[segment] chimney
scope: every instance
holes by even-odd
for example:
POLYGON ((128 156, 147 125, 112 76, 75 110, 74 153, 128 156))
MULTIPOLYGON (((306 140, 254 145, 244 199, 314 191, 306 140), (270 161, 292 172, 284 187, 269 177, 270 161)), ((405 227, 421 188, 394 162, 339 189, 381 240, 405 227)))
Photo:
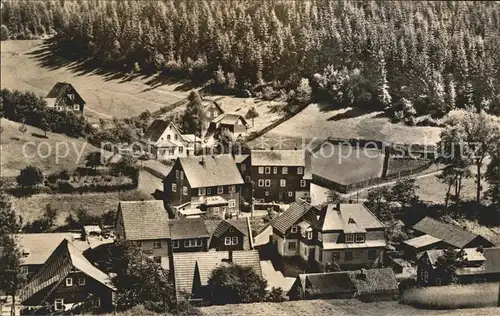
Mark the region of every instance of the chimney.
POLYGON ((348 203, 350 204, 353 204, 353 200, 351 199, 350 198, 348 203))
POLYGON ((204 156, 201 157, 200 165, 204 166, 205 165, 204 156))
POLYGON ((337 211, 340 211, 340 202, 338 202, 337 201, 336 206, 337 211))

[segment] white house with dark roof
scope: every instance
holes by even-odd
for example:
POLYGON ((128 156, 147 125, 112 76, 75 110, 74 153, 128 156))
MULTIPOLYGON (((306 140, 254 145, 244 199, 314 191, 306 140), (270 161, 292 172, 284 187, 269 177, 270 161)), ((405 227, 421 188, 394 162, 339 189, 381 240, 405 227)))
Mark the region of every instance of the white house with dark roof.
POLYGON ((164 180, 164 191, 167 203, 171 206, 178 206, 190 202, 192 208, 211 202, 207 199, 211 197, 218 196, 227 201, 227 207, 224 206, 218 209, 212 209, 212 212, 220 212, 222 218, 226 214, 238 214, 240 210, 240 199, 241 187, 244 182, 235 162, 231 154, 181 157, 176 160, 170 172, 164 180))
POLYGON ((187 156, 194 154, 196 147, 201 147, 201 139, 191 134, 182 134, 181 130, 171 121, 157 119, 149 126, 141 140, 141 142, 145 148, 142 148, 156 157, 156 159, 163 160, 169 160, 187 156))
POLYGON ((63 82, 57 82, 54 86, 49 92, 44 99, 46 101, 47 107, 52 108, 58 111, 64 111, 77 112, 82 114, 86 103, 74 87, 74 86, 69 83, 63 82))
POLYGON ((271 222, 273 229, 273 241, 280 255, 288 257, 295 256, 300 256, 305 260, 313 260, 323 265, 334 262, 345 269, 370 267, 379 259, 386 246, 385 233, 385 226, 362 204, 330 204, 320 211, 303 201, 298 201, 291 204, 289 208, 271 222))
POLYGON ((250 176, 253 182, 253 197, 257 200, 264 202, 279 202, 290 203, 298 199, 306 199, 310 198, 310 183, 312 178, 304 150, 252 150, 250 158, 251 164, 250 176))

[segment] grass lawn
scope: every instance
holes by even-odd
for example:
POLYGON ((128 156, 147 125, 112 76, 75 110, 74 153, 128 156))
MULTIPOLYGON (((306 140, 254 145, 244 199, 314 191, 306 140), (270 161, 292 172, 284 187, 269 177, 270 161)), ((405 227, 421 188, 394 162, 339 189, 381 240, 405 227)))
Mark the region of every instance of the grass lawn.
POLYGON ((66 218, 72 211, 81 207, 88 210, 89 214, 96 215, 100 215, 111 210, 116 210, 120 200, 128 200, 153 199, 150 195, 138 190, 129 191, 106 193, 65 194, 38 194, 30 197, 16 198, 12 198, 13 206, 18 214, 22 216, 24 223, 37 219, 44 211, 47 204, 52 204, 50 205, 59 210, 57 220, 57 225, 63 225, 66 218))
POLYGON ((490 283, 487 284, 452 285, 441 287, 431 287, 415 289, 405 292, 403 296, 402 301, 406 304, 417 307, 433 309, 453 309, 477 307, 487 307, 496 306, 498 302, 499 292, 499 288, 498 283, 490 283))
POLYGON ((140 113, 147 109, 154 111, 161 107, 177 101, 187 96, 188 91, 182 91, 178 89, 181 83, 156 85, 153 89, 151 78, 139 77, 134 79, 122 76, 117 73, 105 73, 99 74, 95 71, 88 72, 80 68, 77 63, 64 63, 55 67, 44 65, 44 55, 48 54, 46 47, 40 39, 30 41, 2 41, 1 50, 1 87, 5 88, 31 91, 41 95, 46 95, 56 82, 67 82, 72 83, 86 102, 85 115, 91 118, 129 117, 140 113))
POLYGON ((425 310, 417 309, 413 307, 399 304, 395 301, 366 303, 355 300, 307 300, 305 301, 295 301, 280 303, 260 303, 229 305, 202 307, 198 309, 205 315, 272 315, 334 315, 338 316, 367 315, 387 316, 394 315, 448 315, 453 316, 486 315, 498 315, 498 308, 480 308, 446 311, 425 310))
POLYGON ((3 129, 0 139, 1 149, 1 176, 17 176, 20 170, 28 165, 33 165, 41 169, 45 174, 66 169, 70 170, 85 164, 85 157, 88 153, 100 150, 81 139, 71 138, 65 135, 47 132, 47 138, 39 137, 44 135, 43 131, 37 128, 27 125, 27 132, 23 134, 19 130, 20 123, 7 120, 2 118, 0 122, 3 129), (57 155, 57 148, 59 148, 59 155, 57 155), (64 157, 67 149, 67 156, 64 157), (23 153, 23 145, 25 149, 23 153))
POLYGON ((316 139, 324 139, 328 137, 343 138, 359 138, 392 142, 427 144, 435 144, 439 140, 440 128, 432 127, 411 127, 400 124, 393 124, 387 118, 377 117, 382 112, 374 112, 368 113, 355 109, 325 110, 320 106, 316 104, 312 104, 289 120, 273 129, 263 136, 270 142, 280 137, 287 138, 290 143, 295 143, 291 146, 301 146, 303 137, 307 139, 307 141, 316 139))

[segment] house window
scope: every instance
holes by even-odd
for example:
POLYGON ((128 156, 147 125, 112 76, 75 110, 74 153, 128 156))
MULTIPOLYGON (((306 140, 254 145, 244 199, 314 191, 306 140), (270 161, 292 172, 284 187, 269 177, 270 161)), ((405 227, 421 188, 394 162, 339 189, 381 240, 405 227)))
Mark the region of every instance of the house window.
POLYGON ((228 205, 230 208, 234 208, 236 206, 235 199, 231 199, 228 201, 228 205))
POLYGON ((258 173, 260 174, 264 174, 264 167, 258 167, 258 173))
POLYGON ((83 286, 86 284, 86 279, 83 277, 79 277, 78 281, 78 285, 83 286))
POLYGON ((291 229, 291 233, 296 233, 297 231, 297 226, 296 225, 292 225, 291 229))
POLYGON ((25 275, 28 274, 29 271, 27 266, 21 266, 21 274, 25 275))
POLYGON ((238 237, 232 237, 232 244, 234 245, 238 245, 238 241, 239 241, 238 237))
POLYGON ((57 310, 63 310, 64 306, 64 299, 55 299, 54 304, 54 309, 57 310))
POLYGON ((282 187, 286 187, 286 179, 281 179, 280 182, 280 186, 282 187))
POLYGON ((426 270, 424 273, 424 281, 427 282, 428 282, 428 273, 426 270))
POLYGON ((353 259, 353 253, 352 251, 349 251, 345 252, 345 260, 348 261, 352 261, 353 259))
POLYGON ((207 195, 211 195, 211 188, 207 188, 207 195))
POLYGON ((286 167, 282 167, 282 174, 288 174, 288 168, 286 167))
POLYGON ((93 302, 94 307, 98 307, 97 308, 101 307, 101 302, 100 297, 96 297, 93 302))
POLYGON ((295 251, 296 249, 296 242, 294 241, 290 241, 288 244, 288 249, 292 251, 295 251))
POLYGON ((183 195, 188 195, 188 190, 186 186, 183 186, 183 195))
POLYGON ((377 253, 376 250, 372 249, 373 250, 368 250, 368 258, 371 259, 375 259, 377 257, 377 253))
POLYGON ((265 185, 266 187, 270 187, 271 185, 271 180, 270 179, 266 179, 265 181, 265 185))
POLYGON ((442 284, 441 278, 437 277, 439 278, 436 278, 436 285, 441 286, 439 285, 443 285, 442 284))
POLYGON ((198 195, 201 196, 205 196, 206 194, 206 189, 204 188, 199 188, 198 191, 198 195))
POLYGON ((169 155, 174 155, 175 153, 175 148, 170 148, 169 151, 169 155))
POLYGON ((154 263, 157 264, 161 264, 161 257, 159 256, 155 256, 153 259, 154 263))
POLYGON ((354 238, 353 234, 346 234, 346 241, 347 243, 351 243, 354 242, 354 238))
POLYGON ((179 170, 176 170, 176 179, 179 179, 179 170))
POLYGON ((81 108, 80 107, 78 104, 74 104, 73 107, 74 110, 77 111, 81 108))
POLYGON ((303 167, 298 167, 297 170, 297 174, 302 175, 303 173, 303 167))
POLYGON ((188 240, 185 240, 184 243, 184 247, 189 248, 195 247, 199 247, 202 246, 202 241, 199 239, 192 239, 188 240))
POLYGON ((167 140, 170 140, 171 139, 171 135, 167 135, 167 140))
POLYGON ((300 187, 306 187, 306 180, 300 180, 300 187))
POLYGON ((227 246, 232 245, 231 237, 225 237, 224 242, 225 245, 227 246))
POLYGON ((250 183, 251 181, 251 177, 249 176, 245 176, 245 181, 246 183, 250 183))
POLYGON ((360 242, 365 242, 365 235, 363 234, 356 234, 356 242, 362 243, 360 242))
POLYGON ((273 167, 273 174, 277 174, 278 172, 278 167, 273 167))
POLYGON ((292 191, 288 191, 288 197, 293 197, 293 192, 292 191))
POLYGON ((322 233, 320 232, 318 232, 318 237, 317 237, 319 241, 322 241, 322 233))
POLYGON ((184 179, 184 173, 181 169, 180 174, 180 178, 181 180, 184 179))
POLYGON ((174 136, 174 140, 177 141, 178 140, 178 136, 176 133, 174 136))
POLYGON ((223 186, 218 186, 217 189, 217 194, 223 194, 224 191, 223 186))
POLYGON ((73 286, 73 279, 71 277, 67 277, 69 278, 66 278, 66 286, 68 287, 73 286))
POLYGON ((269 196, 269 191, 265 191, 265 195, 266 197, 269 196))
POLYGON ((56 110, 58 111, 62 111, 63 109, 63 107, 61 106, 56 106, 56 110))
POLYGON ((176 249, 179 248, 179 241, 177 240, 173 240, 172 243, 172 247, 176 249))
POLYGON ((68 98, 71 100, 74 100, 75 97, 74 94, 68 94, 68 98))
POLYGON ((236 192, 236 188, 233 184, 233 186, 230 186, 229 189, 229 193, 235 193, 236 192))
POLYGON ((161 241, 153 241, 153 249, 159 249, 163 248, 161 246, 161 241))
POLYGON ((213 215, 219 215, 220 208, 218 207, 214 207, 212 211, 213 215))
POLYGON ((340 252, 333 252, 332 255, 332 261, 335 262, 340 260, 340 252))
POLYGON ((179 146, 179 153, 183 153, 183 147, 181 146, 179 146))
POLYGON ((270 174, 271 172, 271 171, 270 167, 265 167, 265 174, 270 174))
POLYGON ((313 232, 312 231, 308 231, 307 234, 307 238, 308 240, 312 240, 313 236, 313 232))
POLYGON ((172 185, 172 192, 176 192, 176 185, 174 182, 172 185))
POLYGON ((263 187, 264 185, 264 180, 263 179, 259 179, 258 181, 258 185, 259 187, 263 187))

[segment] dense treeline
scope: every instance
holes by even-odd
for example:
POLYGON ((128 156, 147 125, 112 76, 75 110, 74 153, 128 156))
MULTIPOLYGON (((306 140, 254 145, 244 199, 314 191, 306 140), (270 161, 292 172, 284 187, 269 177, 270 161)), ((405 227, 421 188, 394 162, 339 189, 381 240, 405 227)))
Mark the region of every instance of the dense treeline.
POLYGON ((415 115, 429 114, 438 117, 454 108, 481 108, 496 114, 500 113, 500 8, 497 2, 420 2, 328 1, 324 0, 296 1, 265 0, 257 1, 183 1, 175 0, 153 1, 67 1, 8 2, 2 11, 3 22, 12 36, 19 32, 46 32, 53 29, 57 34, 54 47, 59 53, 72 58, 91 57, 111 66, 146 71, 163 70, 166 74, 193 78, 201 82, 212 79, 215 87, 225 90, 264 88, 263 94, 273 95, 273 89, 289 91, 297 87, 302 78, 309 79, 314 99, 347 106, 356 105, 371 109, 390 109, 396 119, 412 120, 415 115))

